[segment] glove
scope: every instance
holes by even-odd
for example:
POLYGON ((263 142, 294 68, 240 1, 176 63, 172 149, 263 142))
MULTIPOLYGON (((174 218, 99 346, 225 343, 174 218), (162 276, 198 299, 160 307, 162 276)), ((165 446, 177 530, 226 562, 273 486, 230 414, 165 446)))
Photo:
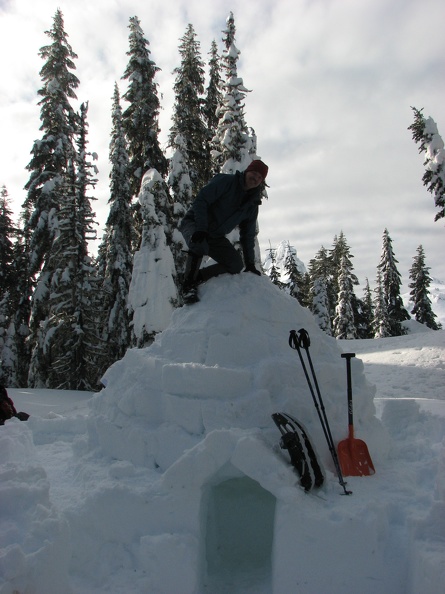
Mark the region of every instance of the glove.
POLYGON ((259 276, 261 276, 261 272, 258 270, 256 268, 254 264, 255 263, 248 263, 245 268, 244 272, 250 272, 255 274, 259 276))
POLYGON ((204 231, 195 231, 192 236, 191 238, 191 242, 196 243, 201 243, 207 239, 209 235, 208 232, 204 231))

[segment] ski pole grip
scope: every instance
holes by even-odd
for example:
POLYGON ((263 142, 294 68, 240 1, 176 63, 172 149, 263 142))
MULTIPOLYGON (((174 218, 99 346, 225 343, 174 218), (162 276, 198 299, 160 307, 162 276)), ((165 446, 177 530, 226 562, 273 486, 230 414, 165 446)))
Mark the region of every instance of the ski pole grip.
POLYGON ((308 332, 304 329, 300 329, 299 332, 299 337, 300 345, 301 345, 303 349, 307 350, 309 348, 310 344, 310 338, 308 332))
POLYGON ((291 330, 290 332, 289 339, 289 346, 293 349, 298 349, 299 347, 298 339, 297 334, 295 330, 291 330))

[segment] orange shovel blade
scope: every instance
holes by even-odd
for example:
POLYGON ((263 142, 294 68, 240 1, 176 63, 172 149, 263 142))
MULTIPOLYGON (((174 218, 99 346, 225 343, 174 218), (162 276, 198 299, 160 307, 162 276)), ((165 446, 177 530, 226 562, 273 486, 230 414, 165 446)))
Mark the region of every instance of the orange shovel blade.
POLYGON ((369 476, 375 474, 375 469, 365 442, 350 436, 338 443, 338 456, 342 474, 345 476, 369 476))

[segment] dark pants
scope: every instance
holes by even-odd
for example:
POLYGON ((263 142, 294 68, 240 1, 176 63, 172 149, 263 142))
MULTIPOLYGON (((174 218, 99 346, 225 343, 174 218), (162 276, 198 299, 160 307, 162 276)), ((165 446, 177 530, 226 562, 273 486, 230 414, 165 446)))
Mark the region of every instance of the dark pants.
MULTIPOLYGON (((208 244, 208 250, 207 255, 211 257, 216 263, 207 267, 202 268, 200 272, 202 279, 205 281, 212 277, 225 273, 234 274, 240 273, 242 271, 244 264, 240 253, 226 237, 221 237, 219 238, 209 238, 207 242, 208 244)), ((193 243, 189 248, 193 251, 193 243)))
POLYGON ((225 273, 234 274, 240 273, 244 266, 243 260, 241 254, 225 236, 219 237, 209 237, 207 240, 200 243, 195 243, 190 240, 195 230, 194 223, 182 225, 181 232, 188 246, 191 253, 199 257, 206 255, 213 259, 217 263, 200 269, 200 275, 203 281, 207 281, 208 279, 225 273))

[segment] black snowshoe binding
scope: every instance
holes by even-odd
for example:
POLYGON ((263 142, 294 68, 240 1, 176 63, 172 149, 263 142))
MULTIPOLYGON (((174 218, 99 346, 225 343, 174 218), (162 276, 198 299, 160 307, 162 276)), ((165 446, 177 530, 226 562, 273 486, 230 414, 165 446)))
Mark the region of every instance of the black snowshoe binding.
POLYGON ((282 435, 280 442, 280 447, 287 450, 290 456, 291 462, 300 477, 300 484, 306 492, 323 485, 324 479, 324 475, 315 451, 304 426, 290 415, 285 413, 273 413, 272 418, 282 435))

